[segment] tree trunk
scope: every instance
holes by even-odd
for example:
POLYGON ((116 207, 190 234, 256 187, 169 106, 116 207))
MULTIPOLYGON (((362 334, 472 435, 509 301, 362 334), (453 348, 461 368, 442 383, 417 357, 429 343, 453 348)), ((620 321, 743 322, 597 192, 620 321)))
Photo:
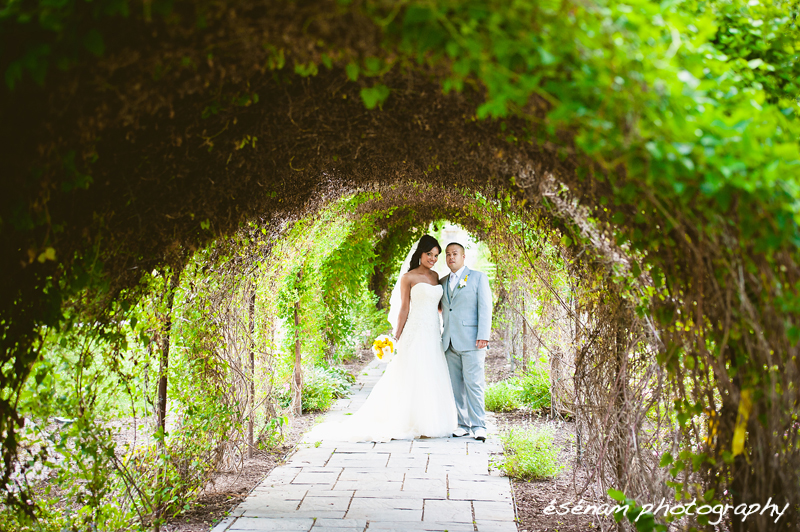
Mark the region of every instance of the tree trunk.
POLYGON ((254 452, 254 421, 255 411, 254 413, 255 404, 254 397, 255 393, 254 380, 255 376, 254 367, 255 329, 255 323, 254 318, 255 313, 256 291, 255 286, 253 283, 249 300, 249 381, 249 408, 248 431, 248 458, 253 458, 254 452))
MULTIPOLYGON (((297 416, 302 415, 302 383, 301 352, 300 321, 299 317, 300 311, 299 295, 298 299, 295 303, 294 313, 295 333, 295 352, 294 375, 294 397, 293 401, 294 412, 297 416)), ((298 275, 298 287, 302 277, 302 271, 298 275)))
POLYGON ((170 281, 169 287, 166 292, 167 298, 166 314, 162 338, 162 349, 160 358, 157 409, 157 423, 163 434, 166 432, 165 426, 166 422, 167 390, 168 379, 167 375, 169 360, 170 337, 172 321, 172 311, 176 289, 179 285, 181 269, 173 271, 170 281))
POLYGON ((522 302, 522 370, 523 374, 527 372, 528 366, 527 335, 527 322, 525 312, 525 302, 524 295, 523 293, 522 302))

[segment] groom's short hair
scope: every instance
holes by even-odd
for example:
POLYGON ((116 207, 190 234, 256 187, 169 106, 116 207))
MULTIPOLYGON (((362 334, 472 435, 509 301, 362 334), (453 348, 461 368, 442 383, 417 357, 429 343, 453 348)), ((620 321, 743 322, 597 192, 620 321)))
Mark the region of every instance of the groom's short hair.
POLYGON ((461 248, 463 254, 465 255, 465 247, 459 243, 457 242, 451 242, 446 246, 446 250, 445 251, 451 246, 457 246, 460 248, 461 248))

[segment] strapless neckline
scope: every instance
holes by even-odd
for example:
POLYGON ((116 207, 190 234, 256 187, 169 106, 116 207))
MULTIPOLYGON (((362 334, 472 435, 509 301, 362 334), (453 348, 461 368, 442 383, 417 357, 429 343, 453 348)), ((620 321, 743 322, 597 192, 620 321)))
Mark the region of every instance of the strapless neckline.
POLYGON ((442 287, 440 284, 434 285, 424 282, 420 282, 416 284, 410 289, 412 290, 418 286, 423 285, 425 285, 434 288, 440 288, 442 287))

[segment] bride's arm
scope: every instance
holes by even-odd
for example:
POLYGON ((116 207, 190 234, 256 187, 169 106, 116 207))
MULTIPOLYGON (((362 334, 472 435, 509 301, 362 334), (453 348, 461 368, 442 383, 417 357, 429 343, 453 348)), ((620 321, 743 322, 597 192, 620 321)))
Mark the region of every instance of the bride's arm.
POLYGON ((410 305, 410 295, 411 281, 408 275, 404 275, 401 279, 400 291, 401 293, 401 305, 397 320, 397 324, 396 339, 399 339, 403 331, 408 316, 410 305))

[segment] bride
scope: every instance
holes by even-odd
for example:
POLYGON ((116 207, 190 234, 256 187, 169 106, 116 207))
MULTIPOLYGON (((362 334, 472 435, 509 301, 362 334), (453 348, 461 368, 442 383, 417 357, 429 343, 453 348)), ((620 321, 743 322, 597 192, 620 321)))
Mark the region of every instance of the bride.
POLYGON ((447 364, 442 348, 438 306, 444 292, 434 268, 441 250, 438 240, 426 234, 420 240, 409 261, 409 270, 398 279, 400 304, 397 310, 397 297, 393 295, 389 319, 395 329, 396 353, 362 407, 344 422, 331 427, 333 433, 324 435, 331 439, 343 439, 349 441, 388 441, 392 439, 410 439, 420 437, 449 437, 457 427, 457 414, 447 364))

